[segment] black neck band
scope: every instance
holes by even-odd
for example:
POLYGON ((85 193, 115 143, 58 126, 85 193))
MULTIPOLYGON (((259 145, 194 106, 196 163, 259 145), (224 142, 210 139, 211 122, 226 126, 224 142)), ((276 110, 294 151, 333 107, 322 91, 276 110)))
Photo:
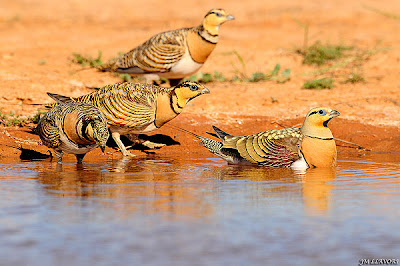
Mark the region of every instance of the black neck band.
POLYGON ((334 138, 333 137, 329 138, 324 138, 313 136, 306 135, 304 136, 317 139, 324 140, 333 140, 334 138))

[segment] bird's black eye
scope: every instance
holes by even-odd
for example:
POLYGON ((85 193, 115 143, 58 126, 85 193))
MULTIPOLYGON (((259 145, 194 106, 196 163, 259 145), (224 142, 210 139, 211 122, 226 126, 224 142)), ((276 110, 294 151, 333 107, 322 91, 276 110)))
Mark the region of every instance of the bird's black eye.
POLYGON ((322 116, 326 115, 327 112, 324 110, 322 109, 317 112, 322 116))
POLYGON ((198 90, 198 86, 196 85, 190 85, 189 89, 190 87, 190 90, 194 91, 198 90))
POLYGON ((223 15, 221 13, 217 12, 215 13, 217 17, 222 17, 223 15))

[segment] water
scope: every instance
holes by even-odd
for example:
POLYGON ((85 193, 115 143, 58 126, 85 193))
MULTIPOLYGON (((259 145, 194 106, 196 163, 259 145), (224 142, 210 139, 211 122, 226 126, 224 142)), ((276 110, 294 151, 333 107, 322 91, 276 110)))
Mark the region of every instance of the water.
POLYGON ((122 160, 89 162, 80 167, 73 163, 64 163, 61 167, 49 161, 6 163, 0 165, 0 265, 357 265, 360 258, 400 258, 400 155, 386 154, 361 157, 341 157, 336 170, 326 169, 309 169, 306 174, 294 173, 289 170, 231 166, 218 159, 181 159, 171 160, 167 158, 122 160))

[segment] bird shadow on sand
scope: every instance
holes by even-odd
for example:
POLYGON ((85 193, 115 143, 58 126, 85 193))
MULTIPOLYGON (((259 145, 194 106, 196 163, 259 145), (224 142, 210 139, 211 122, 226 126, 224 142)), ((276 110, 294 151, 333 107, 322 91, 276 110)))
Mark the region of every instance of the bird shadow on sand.
MULTIPOLYGON (((178 145, 180 145, 180 142, 175 141, 174 139, 169 136, 161 134, 157 134, 149 136, 143 134, 139 134, 139 139, 145 141, 149 141, 155 143, 161 144, 165 144, 165 146, 178 145)), ((129 149, 138 150, 148 154, 152 153, 150 148, 145 146, 144 145, 132 142, 128 137, 121 135, 121 141, 123 142, 126 147, 131 146, 131 148, 129 149)), ((107 146, 109 147, 118 149, 118 147, 112 137, 110 137, 107 142, 107 146)), ((156 148, 154 149, 159 149, 163 147, 158 147, 160 148, 156 148)))
MULTIPOLYGON (((8 146, 17 149, 21 151, 20 158, 23 161, 32 161, 49 159, 52 160, 53 156, 50 150, 47 151, 47 153, 43 153, 36 151, 32 149, 23 148, 22 146, 14 146, 6 145, 8 146)), ((23 131, 27 133, 29 134, 36 135, 37 135, 37 133, 34 127, 32 127, 23 131)))
MULTIPOLYGON (((49 149, 48 153, 42 153, 31 149, 27 149, 20 147, 13 147, 21 151, 20 158, 21 160, 26 161, 43 160, 54 157, 49 149)), ((165 146, 179 145, 181 144, 169 136, 161 134, 157 134, 149 136, 148 135, 140 134, 138 139, 145 141, 149 141, 155 143, 165 144, 165 146)), ((127 147, 132 145, 131 149, 138 150, 148 154, 152 154, 151 149, 141 144, 135 143, 131 141, 128 137, 121 135, 121 140, 127 147)), ((112 148, 119 149, 112 137, 110 137, 107 142, 107 146, 112 148)), ((35 128, 31 128, 25 131, 25 132, 30 134, 37 135, 35 128)))
POLYGON ((27 161, 44 160, 50 158, 52 159, 52 154, 50 150, 48 150, 48 153, 42 153, 31 149, 27 149, 20 147, 16 147, 17 149, 21 151, 20 158, 23 161, 27 161))

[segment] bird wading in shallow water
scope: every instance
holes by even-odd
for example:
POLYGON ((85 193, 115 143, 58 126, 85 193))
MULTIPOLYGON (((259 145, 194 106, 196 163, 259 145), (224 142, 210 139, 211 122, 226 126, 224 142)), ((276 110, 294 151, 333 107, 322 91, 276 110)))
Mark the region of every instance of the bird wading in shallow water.
POLYGON ((340 115, 338 111, 323 107, 314 108, 309 111, 301 128, 291 128, 265 131, 253 135, 243 136, 233 136, 213 126, 216 136, 222 141, 217 141, 194 134, 199 139, 201 144, 211 152, 221 157, 228 162, 234 164, 254 164, 273 167, 291 167, 295 169, 305 169, 309 167, 331 167, 336 166, 336 160, 337 156, 336 145, 331 131, 327 126, 331 119, 340 115))
POLYGON ((104 153, 109 134, 106 121, 99 109, 91 104, 68 102, 52 107, 40 120, 37 126, 36 131, 45 146, 53 149, 57 157, 58 163, 62 163, 63 152, 76 155, 77 161, 81 165, 84 155, 99 146, 104 153))
POLYGON ((99 71, 105 71, 122 73, 126 73, 134 75, 144 75, 148 84, 156 76, 169 79, 171 87, 177 85, 184 77, 189 76, 198 71, 207 59, 216 46, 219 38, 219 29, 220 25, 227 21, 235 19, 223 9, 211 9, 205 16, 202 22, 199 26, 169 31, 157 34, 142 44, 118 58, 112 60, 98 67, 99 71))
POLYGON ((127 135, 130 140, 148 147, 153 148, 164 146, 164 144, 154 143, 147 141, 142 142, 138 137, 139 134, 150 132, 157 129, 180 114, 189 101, 203 94, 211 93, 208 89, 202 85, 196 82, 186 81, 174 87, 168 88, 147 84, 138 84, 127 82, 108 85, 92 93, 75 98, 63 96, 56 94, 48 93, 49 96, 58 102, 83 102, 90 103, 98 107, 104 116, 107 122, 113 138, 124 156, 134 156, 126 148, 120 139, 120 135, 127 135))

